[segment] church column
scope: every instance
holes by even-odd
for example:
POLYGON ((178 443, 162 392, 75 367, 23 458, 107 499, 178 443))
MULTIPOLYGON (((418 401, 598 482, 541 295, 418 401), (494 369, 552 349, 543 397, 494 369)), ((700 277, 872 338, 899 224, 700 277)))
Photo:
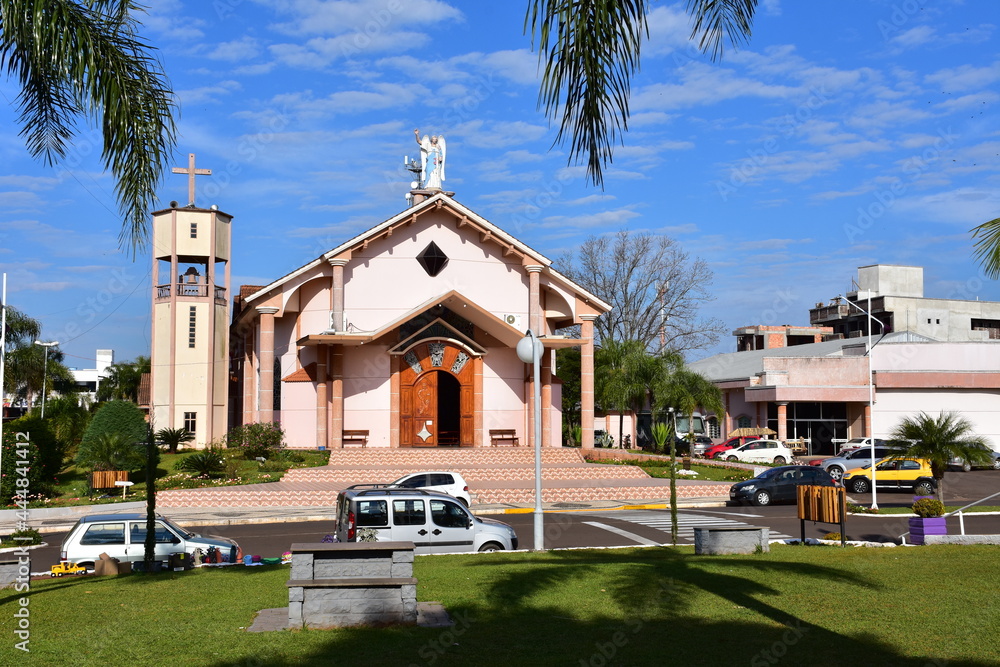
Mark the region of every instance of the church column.
POLYGON ((344 411, 343 374, 344 345, 339 344, 331 345, 331 356, 329 373, 331 377, 331 423, 330 444, 331 448, 343 448, 344 411))
POLYGON ((260 352, 259 357, 260 369, 259 373, 260 385, 258 389, 259 403, 258 417, 260 422, 273 422, 274 351, 275 315, 279 309, 275 307, 260 307, 255 308, 260 315, 260 352))
POLYGON ((528 319, 529 327, 537 336, 544 336, 546 332, 543 329, 543 324, 540 300, 540 274, 543 268, 541 265, 530 265, 525 267, 529 278, 529 298, 528 311, 529 315, 528 319))
POLYGON ((317 432, 316 441, 317 447, 328 447, 327 424, 328 415, 327 378, 327 351, 326 346, 321 345, 316 348, 317 355, 316 368, 316 428, 317 432))
POLYGON ((254 351, 255 344, 254 340, 253 329, 247 326, 244 321, 245 330, 243 336, 244 355, 243 364, 243 411, 242 424, 247 424, 255 422, 255 385, 256 371, 254 351))
POLYGON ((540 370, 542 415, 542 447, 548 447, 552 446, 552 406, 551 408, 552 396, 551 384, 552 376, 552 356, 555 352, 551 350, 545 350, 542 356, 542 361, 540 370))
POLYGON ((335 331, 341 331, 345 330, 344 323, 344 270, 347 260, 343 259, 329 258, 328 261, 332 268, 331 303, 331 328, 335 331))
POLYGON ((777 436, 778 440, 784 442, 787 438, 787 410, 788 402, 777 402, 777 409, 778 431, 777 436))
POLYGON ((596 315, 581 316, 581 360, 580 364, 581 382, 581 401, 582 449, 594 449, 594 434, 593 430, 594 410, 594 322, 596 315))

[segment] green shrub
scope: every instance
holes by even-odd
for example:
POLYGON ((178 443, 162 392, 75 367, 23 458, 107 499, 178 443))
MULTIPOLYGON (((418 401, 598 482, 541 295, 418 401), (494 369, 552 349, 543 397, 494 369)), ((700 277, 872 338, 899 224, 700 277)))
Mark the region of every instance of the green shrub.
POLYGON ((945 507, 942 502, 936 499, 928 498, 924 498, 913 503, 912 508, 913 512, 919 517, 926 518, 941 517, 945 512, 945 507))
POLYGON ((32 546, 42 544, 43 540, 39 530, 32 528, 28 528, 15 531, 1 541, 5 547, 32 546))
POLYGON ((31 442, 38 448, 37 464, 41 467, 40 474, 42 480, 49 486, 55 483, 57 476, 63 468, 66 446, 63 442, 59 441, 51 430, 47 421, 33 415, 29 415, 12 421, 4 425, 4 433, 9 429, 15 432, 29 433, 31 442))
POLYGON ((2 476, 0 480, 0 501, 7 506, 14 501, 16 492, 21 491, 16 497, 20 500, 34 499, 48 494, 50 486, 43 476, 43 467, 38 463, 40 455, 30 433, 26 435, 5 424, 3 433, 2 476))
POLYGON ((86 431, 80 445, 77 456, 77 462, 95 458, 86 452, 102 434, 115 434, 132 444, 146 442, 148 426, 141 410, 134 404, 130 402, 117 400, 106 403, 98 409, 86 431))
POLYGON ((218 474, 226 470, 226 464, 223 455, 219 450, 213 449, 207 449, 190 454, 176 464, 175 468, 182 471, 194 474, 201 477, 210 477, 218 474))
POLYGON ((241 450, 244 457, 251 460, 260 457, 267 459, 272 458, 285 446, 284 437, 285 433, 278 422, 271 423, 253 423, 240 426, 230 430, 226 437, 226 443, 229 448, 241 450))
POLYGON ((840 532, 828 532, 823 536, 822 540, 838 541, 842 541, 842 536, 840 532))
POLYGON ((136 441, 122 433, 101 433, 84 446, 82 444, 76 459, 79 465, 92 470, 117 470, 132 471, 143 467, 146 462, 145 443, 136 441))

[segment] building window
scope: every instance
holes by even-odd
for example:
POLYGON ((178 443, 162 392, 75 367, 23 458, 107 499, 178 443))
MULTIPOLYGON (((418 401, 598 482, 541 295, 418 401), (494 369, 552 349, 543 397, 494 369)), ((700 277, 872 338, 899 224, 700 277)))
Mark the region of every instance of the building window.
POLYGON ((1000 320, 980 319, 974 317, 971 321, 971 329, 974 331, 983 331, 987 332, 988 338, 992 340, 1000 339, 1000 320))
POLYGON ((197 238, 197 224, 196 222, 192 222, 191 224, 190 222, 190 238, 195 239, 197 238))
POLYGON ((197 310, 195 306, 189 306, 189 348, 195 348, 196 340, 196 314, 197 310))
POLYGON ((716 417, 712 416, 707 419, 707 433, 710 438, 717 439, 721 437, 721 432, 720 428, 719 421, 716 417))
POLYGON ((193 434, 196 432, 197 420, 197 412, 184 412, 184 429, 193 434))
POLYGON ((751 420, 749 416, 744 416, 737 417, 736 423, 738 428, 751 428, 751 420))

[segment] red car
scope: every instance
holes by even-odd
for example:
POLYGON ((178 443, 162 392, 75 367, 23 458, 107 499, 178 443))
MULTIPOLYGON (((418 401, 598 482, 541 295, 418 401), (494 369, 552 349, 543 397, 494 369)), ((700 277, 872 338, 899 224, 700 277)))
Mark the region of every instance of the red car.
POLYGON ((721 454, 726 451, 733 448, 761 438, 761 436, 736 436, 728 439, 722 443, 706 449, 704 453, 705 458, 721 458, 721 454))

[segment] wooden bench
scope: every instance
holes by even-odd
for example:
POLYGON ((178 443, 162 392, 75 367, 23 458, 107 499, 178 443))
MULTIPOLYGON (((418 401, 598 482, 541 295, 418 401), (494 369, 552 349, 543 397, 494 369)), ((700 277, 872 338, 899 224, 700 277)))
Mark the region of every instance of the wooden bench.
POLYGON ((343 447, 360 445, 363 449, 366 447, 369 434, 369 430, 342 430, 342 445, 343 447))
POLYGON ((492 446, 497 446, 500 444, 508 444, 514 446, 519 446, 519 440, 514 429, 490 429, 489 433, 492 446))

